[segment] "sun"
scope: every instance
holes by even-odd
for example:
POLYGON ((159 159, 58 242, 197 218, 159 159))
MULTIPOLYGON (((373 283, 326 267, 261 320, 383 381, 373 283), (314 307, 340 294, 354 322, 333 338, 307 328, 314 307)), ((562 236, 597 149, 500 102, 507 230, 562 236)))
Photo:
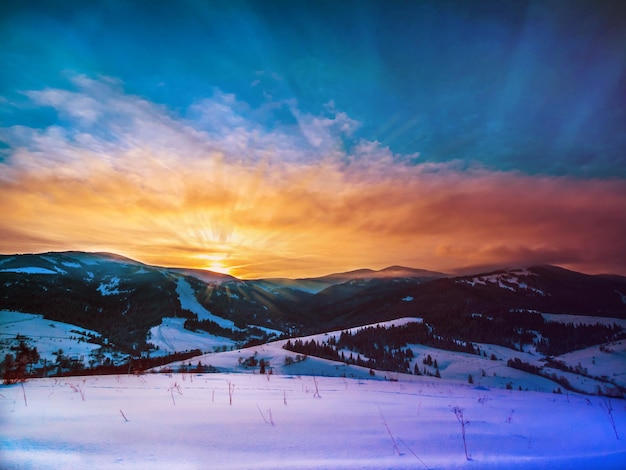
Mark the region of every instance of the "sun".
POLYGON ((196 256, 205 262, 202 263, 201 269, 207 270, 218 273, 222 274, 231 275, 230 271, 231 267, 226 265, 224 261, 225 261, 228 255, 222 254, 204 254, 196 256))
POLYGON ((225 266, 223 263, 219 262, 214 262, 210 264, 211 265, 205 267, 204 269, 214 272, 222 274, 231 275, 230 271, 230 267, 225 266))

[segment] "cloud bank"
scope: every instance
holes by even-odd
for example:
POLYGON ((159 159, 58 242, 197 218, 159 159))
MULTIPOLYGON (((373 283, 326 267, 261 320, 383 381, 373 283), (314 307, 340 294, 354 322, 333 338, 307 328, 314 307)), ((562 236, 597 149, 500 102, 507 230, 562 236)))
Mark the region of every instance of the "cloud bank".
POLYGON ((52 110, 59 117, 54 125, 42 128, 15 126, 0 129, 0 139, 9 145, 0 168, 0 198, 4 212, 0 224, 0 251, 4 253, 78 249, 116 252, 153 264, 227 269, 239 277, 309 276, 362 267, 381 268, 395 263, 445 271, 474 266, 503 266, 551 263, 588 272, 613 272, 626 274, 626 187, 622 179, 584 179, 492 171, 477 164, 420 162, 419 154, 397 155, 378 142, 352 138, 360 124, 330 103, 315 116, 301 111, 296 101, 270 101, 256 108, 219 90, 178 112, 125 92, 122 82, 105 77, 74 76, 69 90, 57 88, 23 91, 29 107, 52 110), (267 127, 277 109, 289 111, 291 119, 267 127))

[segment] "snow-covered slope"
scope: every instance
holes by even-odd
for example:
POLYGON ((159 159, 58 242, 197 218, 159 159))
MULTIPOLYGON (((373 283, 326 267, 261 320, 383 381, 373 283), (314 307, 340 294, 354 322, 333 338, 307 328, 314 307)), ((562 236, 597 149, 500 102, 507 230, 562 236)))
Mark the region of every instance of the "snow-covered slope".
POLYGON ((565 324, 570 323, 576 325, 603 325, 610 326, 617 325, 622 328, 626 328, 626 319, 615 318, 611 317, 602 317, 586 315, 553 314, 546 313, 542 313, 542 315, 546 321, 550 322, 565 323, 565 324))
POLYGON ((626 340, 621 340, 598 346, 594 346, 562 355, 556 358, 570 367, 575 369, 579 368, 582 372, 609 379, 626 388, 626 340))
POLYGON ((182 277, 178 277, 176 290, 180 302, 181 308, 191 311, 198 316, 198 320, 209 320, 219 325, 224 328, 232 329, 236 329, 234 322, 217 316, 213 314, 200 304, 194 294, 193 290, 187 281, 182 277))
MULTIPOLYGON (((196 297, 196 292, 202 292, 208 285, 198 278, 203 274, 191 269, 192 278, 185 275, 186 271, 149 266, 114 254, 100 253, 62 252, 31 255, 0 256, 0 309, 39 314, 48 319, 71 324, 97 332, 114 349, 121 353, 133 351, 135 355, 161 355, 166 351, 172 352, 173 347, 188 350, 201 346, 203 351, 213 350, 216 345, 231 344, 232 340, 190 331, 184 332, 168 319, 186 317, 198 320, 210 320, 226 330, 242 331, 233 321, 222 316, 237 307, 238 313, 248 308, 244 300, 233 299, 220 304, 202 305, 196 297), (148 339, 152 327, 155 338, 152 343, 162 347, 157 351, 150 351, 148 339), (189 343, 182 339, 183 332, 189 343)), ((257 323, 266 327, 276 326, 260 318, 257 323)), ((247 339, 245 330, 239 337, 240 342, 247 339)), ((212 285, 218 295, 223 289, 212 285)), ((223 276, 223 280, 233 280, 231 276, 223 276)), ((228 337, 228 331, 216 332, 228 337)), ((256 332, 251 332, 249 337, 259 336, 256 332)))
POLYGON ((9 268, 0 270, 1 273, 11 273, 34 274, 59 274, 61 271, 34 266, 28 266, 24 267, 9 268))
MULTIPOLYGON (((46 361, 50 365, 55 363, 58 351, 62 350, 65 355, 88 366, 90 361, 101 346, 89 341, 93 338, 101 338, 97 332, 66 323, 45 319, 40 315, 1 310, 0 315, 0 357, 2 358, 22 341, 29 347, 36 347, 42 361, 46 361)), ((113 358, 110 354, 101 353, 105 356, 113 358)))
POLYGON ((485 286, 491 284, 503 289, 515 292, 521 289, 526 290, 545 296, 546 294, 543 290, 529 286, 528 277, 537 276, 536 274, 526 269, 517 269, 508 271, 485 275, 475 276, 470 279, 460 279, 456 282, 466 284, 472 286, 481 285, 485 286))
MULTIPOLYGON (((542 392, 567 391, 559 380, 566 378, 575 390, 594 395, 599 389, 606 393, 613 393, 614 384, 621 385, 626 378, 626 339, 598 348, 594 348, 556 357, 546 364, 546 357, 534 351, 518 351, 502 346, 487 344, 477 344, 483 353, 479 355, 447 350, 419 344, 407 344, 413 354, 408 369, 412 370, 417 366, 422 373, 434 375, 437 371, 443 380, 466 384, 470 379, 477 386, 542 392), (518 360, 537 368, 541 375, 510 366, 509 361, 518 360), (429 355, 438 366, 426 366, 424 362, 429 355), (555 366, 559 362, 572 367, 571 372, 555 366), (584 370, 573 370, 580 360, 584 363, 584 370)), ((400 377, 405 381, 421 380, 420 376, 382 371, 313 356, 305 356, 284 348, 288 340, 278 340, 252 347, 202 355, 191 359, 192 363, 200 362, 224 372, 255 373, 259 370, 258 362, 263 359, 271 373, 287 375, 293 374, 359 378, 392 379, 400 377), (255 358, 255 365, 250 368, 248 358, 255 358)), ((353 334, 364 328, 400 326, 415 322, 422 323, 422 318, 407 317, 390 321, 296 338, 304 342, 312 341, 328 344, 337 341, 344 330, 353 334)), ((155 368, 155 371, 174 370, 187 365, 189 361, 182 361, 155 368)), ((353 353, 348 350, 342 350, 346 357, 353 353)))
POLYGON ((185 318, 163 318, 162 323, 154 327, 149 330, 149 342, 159 349, 151 354, 155 356, 169 354, 176 352, 187 351, 198 349, 202 351, 211 351, 224 346, 230 347, 236 343, 233 340, 203 332, 196 332, 190 331, 184 328, 185 318))

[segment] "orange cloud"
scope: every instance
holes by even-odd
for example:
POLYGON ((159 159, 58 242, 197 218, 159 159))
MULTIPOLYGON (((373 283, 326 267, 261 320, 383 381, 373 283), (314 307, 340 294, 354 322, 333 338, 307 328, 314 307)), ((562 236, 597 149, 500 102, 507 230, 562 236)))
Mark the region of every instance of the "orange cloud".
POLYGON ((588 271, 611 271, 624 273, 626 218, 626 190, 621 181, 583 180, 449 169, 433 172, 418 166, 392 167, 382 174, 376 169, 343 167, 328 162, 317 165, 273 165, 270 172, 220 162, 218 176, 189 168, 178 172, 155 165, 145 169, 152 180, 147 181, 111 170, 97 170, 84 179, 27 174, 0 186, 4 210, 0 228, 0 251, 17 252, 66 249, 111 250, 154 264, 201 267, 209 255, 236 274, 245 277, 314 275, 362 266, 381 267, 397 263, 447 271, 463 266, 554 263, 588 271))
POLYGON ((417 155, 399 156, 376 142, 362 142, 349 153, 342 149, 336 133, 350 131, 357 125, 342 114, 319 120, 299 114, 300 126, 307 131, 282 129, 264 133, 233 111, 237 107, 233 96, 220 95, 195 105, 208 114, 197 122, 228 122, 234 125, 202 129, 136 97, 124 95, 116 86, 78 77, 81 92, 71 98, 52 89, 31 97, 72 117, 88 116, 87 128, 38 130, 18 127, 0 130, 13 151, 0 170, 0 251, 6 253, 63 250, 112 251, 152 264, 205 268, 219 267, 241 277, 310 276, 363 267, 381 268, 395 263, 442 271, 474 266, 498 266, 552 263, 588 272, 611 272, 626 274, 626 186, 622 180, 589 180, 528 175, 464 167, 456 163, 415 163, 417 155), (114 139, 97 138, 90 125, 115 135, 114 139))

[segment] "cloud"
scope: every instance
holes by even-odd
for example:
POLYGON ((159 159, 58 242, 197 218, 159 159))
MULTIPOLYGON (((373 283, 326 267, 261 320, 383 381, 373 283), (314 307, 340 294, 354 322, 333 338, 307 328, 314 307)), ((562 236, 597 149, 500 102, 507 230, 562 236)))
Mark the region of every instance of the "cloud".
POLYGON ((297 120, 300 131, 310 145, 317 151, 327 152, 337 148, 340 141, 337 137, 339 134, 350 135, 358 128, 358 123, 346 114, 335 110, 334 102, 330 101, 325 107, 327 111, 333 117, 314 116, 300 112, 293 103, 290 110, 297 120))
POLYGON ((35 106, 52 106, 60 115, 73 119, 70 126, 55 125, 42 129, 15 126, 2 129, 0 136, 11 145, 9 157, 1 164, 0 193, 4 213, 0 223, 0 250, 7 252, 77 249, 116 251, 149 263, 201 267, 207 256, 222 258, 234 274, 249 277, 285 275, 296 276, 324 274, 336 270, 403 264, 446 271, 466 266, 553 263, 585 271, 610 271, 625 274, 626 188, 622 180, 586 180, 490 171, 461 162, 420 163, 417 155, 397 155, 378 142, 359 140, 348 149, 342 144, 359 124, 329 105, 330 115, 310 116, 290 104, 299 124, 267 128, 251 117, 263 112, 216 90, 212 97, 197 101, 182 115, 127 93, 116 80, 75 77, 72 92, 54 89, 27 93, 35 106))
POLYGON ((99 115, 97 103, 93 98, 77 93, 60 90, 44 90, 42 91, 30 91, 25 94, 36 104, 46 106, 50 106, 54 108, 63 110, 68 116, 74 119, 81 120, 88 124, 92 124, 98 119, 99 115))

